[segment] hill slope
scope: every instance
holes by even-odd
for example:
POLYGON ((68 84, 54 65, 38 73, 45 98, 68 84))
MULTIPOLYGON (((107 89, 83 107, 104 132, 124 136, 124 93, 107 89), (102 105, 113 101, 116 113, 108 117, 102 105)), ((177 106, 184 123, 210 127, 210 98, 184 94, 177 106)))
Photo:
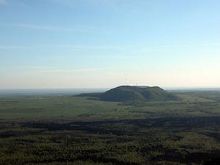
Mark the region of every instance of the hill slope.
POLYGON ((177 100, 177 97, 174 95, 167 92, 159 87, 149 87, 131 86, 120 86, 107 91, 99 96, 101 100, 108 101, 126 102, 135 101, 160 101, 177 100))

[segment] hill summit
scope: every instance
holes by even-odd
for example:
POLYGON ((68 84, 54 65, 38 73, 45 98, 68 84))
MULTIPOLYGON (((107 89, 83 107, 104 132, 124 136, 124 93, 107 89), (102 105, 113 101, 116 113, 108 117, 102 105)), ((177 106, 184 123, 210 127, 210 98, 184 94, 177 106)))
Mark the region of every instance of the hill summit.
POLYGON ((162 101, 177 100, 177 96, 173 95, 174 94, 169 93, 161 88, 156 86, 155 87, 141 86, 120 86, 115 88, 114 88, 107 91, 103 93, 99 96, 100 99, 106 101, 127 102, 140 101, 162 101))

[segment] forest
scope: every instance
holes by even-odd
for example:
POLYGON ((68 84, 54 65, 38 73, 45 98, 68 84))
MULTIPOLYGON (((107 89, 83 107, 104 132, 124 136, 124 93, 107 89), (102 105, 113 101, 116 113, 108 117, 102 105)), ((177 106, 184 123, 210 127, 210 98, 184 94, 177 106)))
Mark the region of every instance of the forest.
POLYGON ((134 104, 97 100, 93 95, 89 96, 43 96, 39 95, 27 96, 0 96, 0 164, 5 165, 67 165, 130 165, 161 164, 193 164, 197 165, 220 164, 220 92, 216 91, 173 91, 171 92, 181 99, 168 101, 158 101, 138 102, 134 104))

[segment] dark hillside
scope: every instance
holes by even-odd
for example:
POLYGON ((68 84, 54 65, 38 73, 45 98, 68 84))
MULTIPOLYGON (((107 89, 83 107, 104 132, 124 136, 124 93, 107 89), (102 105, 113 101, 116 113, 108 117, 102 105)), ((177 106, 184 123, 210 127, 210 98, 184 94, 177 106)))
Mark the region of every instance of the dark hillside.
POLYGON ((160 101, 177 100, 177 96, 174 95, 167 92, 159 87, 148 87, 130 86, 120 86, 107 91, 101 95, 100 94, 100 99, 106 101, 117 101, 121 102, 134 101, 160 101))

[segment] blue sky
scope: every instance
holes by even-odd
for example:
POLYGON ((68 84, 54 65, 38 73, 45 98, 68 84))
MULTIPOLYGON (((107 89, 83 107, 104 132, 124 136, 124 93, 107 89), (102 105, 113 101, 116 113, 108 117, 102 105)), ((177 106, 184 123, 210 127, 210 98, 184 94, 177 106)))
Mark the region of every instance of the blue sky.
POLYGON ((220 9, 220 0, 0 0, 0 89, 23 88, 103 88, 126 84, 135 85, 158 85, 162 87, 219 87, 220 81, 220 9))

